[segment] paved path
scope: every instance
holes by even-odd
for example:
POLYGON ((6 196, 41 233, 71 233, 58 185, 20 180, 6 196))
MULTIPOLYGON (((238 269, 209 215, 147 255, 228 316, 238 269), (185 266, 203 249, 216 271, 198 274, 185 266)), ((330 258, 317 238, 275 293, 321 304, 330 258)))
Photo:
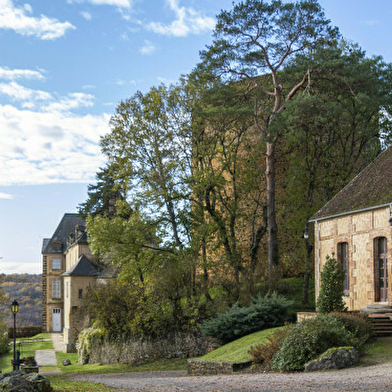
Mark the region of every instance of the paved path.
POLYGON ((55 351, 62 351, 63 338, 61 333, 53 333, 52 332, 51 337, 53 343, 54 349, 36 350, 35 353, 35 358, 38 365, 39 366, 57 366, 57 361, 55 351))
POLYGON ((115 374, 73 375, 71 380, 84 380, 103 383, 118 390, 140 392, 216 392, 278 392, 282 391, 299 392, 329 392, 354 391, 369 392, 392 391, 392 363, 363 367, 358 367, 336 371, 304 373, 289 373, 285 374, 275 373, 202 376, 187 377, 183 372, 142 372, 115 374))

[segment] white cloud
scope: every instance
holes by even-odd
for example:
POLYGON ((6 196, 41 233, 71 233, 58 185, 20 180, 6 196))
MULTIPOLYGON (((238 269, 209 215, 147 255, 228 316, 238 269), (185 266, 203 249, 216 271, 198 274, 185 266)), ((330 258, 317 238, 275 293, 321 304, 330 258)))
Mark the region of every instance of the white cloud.
POLYGON ((211 30, 215 27, 215 19, 210 17, 205 16, 192 8, 180 7, 179 4, 179 0, 166 0, 166 3, 174 13, 176 15, 176 19, 170 24, 165 25, 165 24, 157 22, 152 22, 147 25, 148 29, 160 34, 171 36, 182 37, 192 34, 198 34, 204 31, 211 30))
POLYGON ((0 199, 12 199, 14 198, 13 195, 5 193, 0 192, 0 199))
POLYGON ((29 16, 33 11, 31 5, 26 5, 22 8, 18 8, 13 4, 13 0, 0 0, 0 29, 9 29, 14 31, 19 34, 29 36, 35 36, 43 40, 53 40, 63 36, 70 29, 76 29, 70 22, 61 22, 57 19, 48 17, 44 15, 40 15, 40 17, 29 16))
POLYGON ((81 11, 83 12, 80 12, 80 15, 87 20, 89 20, 89 22, 92 18, 92 16, 89 12, 85 11, 81 11))
POLYGON ((38 101, 46 101, 52 99, 51 94, 40 90, 35 90, 27 88, 15 82, 8 83, 0 83, 0 93, 7 95, 14 101, 29 101, 29 105, 33 104, 33 102, 38 101))
POLYGON ((1 67, 0 65, 0 79, 13 80, 25 78, 23 79, 34 79, 43 80, 44 76, 42 72, 40 71, 31 70, 27 69, 10 69, 6 67, 1 67))
MULTIPOLYGON (((100 136, 106 134, 109 130, 108 124, 110 116, 106 114, 98 116, 88 115, 83 116, 61 111, 47 111, 37 112, 30 110, 22 110, 10 105, 0 105, 0 176, 0 185, 37 184, 42 184, 68 182, 88 182, 93 180, 98 167, 103 165, 104 160, 101 154, 99 144, 100 136)), ((81 97, 76 97, 77 101, 81 97)))
POLYGON ((95 5, 106 5, 115 6, 119 8, 124 8, 128 9, 131 8, 132 4, 132 0, 68 0, 69 3, 89 3, 95 5))
POLYGON ((49 93, 44 91, 27 88, 15 82, 8 83, 0 83, 0 93, 9 97, 15 102, 20 102, 23 108, 28 109, 34 109, 43 112, 47 111, 60 112, 72 111, 73 110, 84 107, 89 107, 93 106, 94 96, 90 94, 78 92, 79 93, 70 93, 66 96, 56 97, 49 93))
POLYGON ((94 95, 83 93, 69 93, 66 97, 62 97, 59 101, 49 104, 46 108, 47 111, 68 111, 76 109, 82 107, 89 107, 93 106, 94 95))
POLYGON ((149 55, 153 53, 157 50, 156 46, 152 44, 149 40, 144 40, 144 44, 139 50, 140 53, 144 55, 149 55))

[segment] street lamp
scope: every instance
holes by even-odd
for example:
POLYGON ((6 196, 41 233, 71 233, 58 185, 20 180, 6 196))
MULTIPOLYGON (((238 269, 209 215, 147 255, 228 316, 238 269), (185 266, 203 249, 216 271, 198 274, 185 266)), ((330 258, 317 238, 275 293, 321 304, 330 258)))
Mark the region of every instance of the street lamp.
POLYGON ((13 359, 13 370, 15 370, 17 369, 16 356, 16 315, 19 309, 19 305, 17 301, 15 300, 14 300, 11 305, 11 312, 13 313, 14 321, 14 329, 13 334, 14 340, 13 359))

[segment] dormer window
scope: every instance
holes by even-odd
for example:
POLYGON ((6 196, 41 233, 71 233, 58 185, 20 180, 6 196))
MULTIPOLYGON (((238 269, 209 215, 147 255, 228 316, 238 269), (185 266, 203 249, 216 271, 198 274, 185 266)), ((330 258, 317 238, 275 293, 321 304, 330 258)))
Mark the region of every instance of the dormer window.
POLYGON ((52 243, 51 248, 53 252, 61 252, 62 248, 62 244, 58 241, 56 241, 52 243))

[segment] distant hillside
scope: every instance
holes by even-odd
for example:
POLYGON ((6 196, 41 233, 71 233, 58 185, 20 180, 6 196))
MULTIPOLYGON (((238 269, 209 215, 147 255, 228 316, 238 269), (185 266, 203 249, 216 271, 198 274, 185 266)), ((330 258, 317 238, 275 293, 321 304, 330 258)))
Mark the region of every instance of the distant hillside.
POLYGON ((17 326, 40 326, 42 323, 42 311, 41 307, 42 303, 42 279, 41 275, 21 274, 15 274, 9 275, 1 274, 3 281, 2 285, 3 291, 7 297, 7 300, 5 304, 0 303, 0 313, 4 320, 8 326, 13 326, 13 317, 9 307, 14 299, 18 301, 20 308, 17 318, 17 326))

